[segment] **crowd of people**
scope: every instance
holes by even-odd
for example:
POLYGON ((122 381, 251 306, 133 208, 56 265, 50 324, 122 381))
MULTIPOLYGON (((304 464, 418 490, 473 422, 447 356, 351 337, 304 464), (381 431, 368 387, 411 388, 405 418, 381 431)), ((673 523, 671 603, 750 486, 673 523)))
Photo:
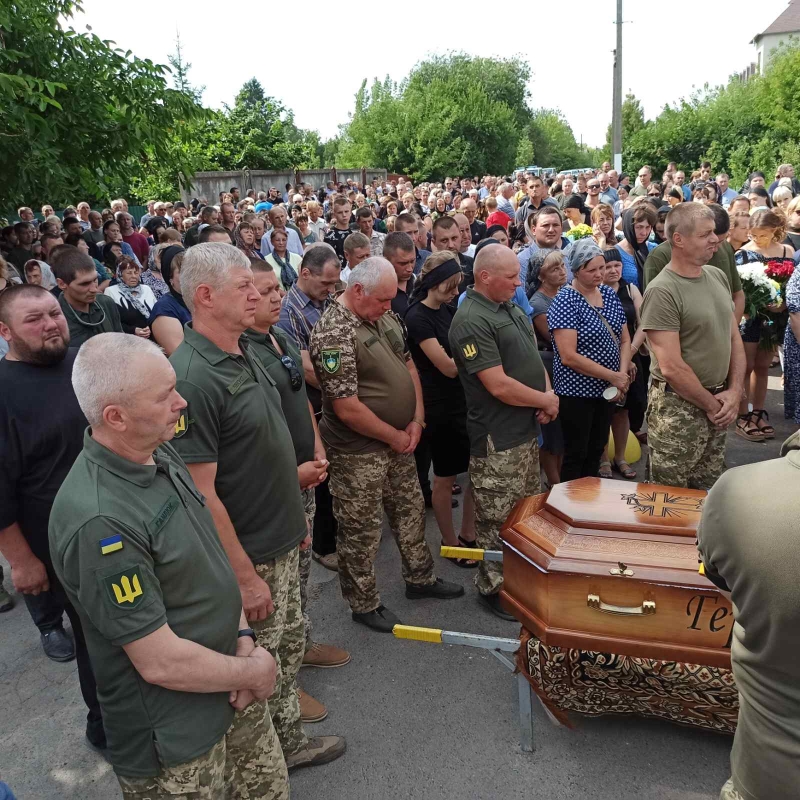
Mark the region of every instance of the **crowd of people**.
MULTIPOLYGON (((724 472, 727 428, 752 443, 775 437, 765 406, 768 368, 778 359, 785 373, 785 415, 800 425, 800 187, 790 165, 781 165, 771 185, 756 171, 739 193, 705 161, 691 176, 671 162, 657 182, 649 165, 628 176, 608 165, 581 174, 492 176, 414 183, 407 179, 279 189, 221 192, 217 202, 153 202, 137 222, 123 198, 98 211, 83 202, 57 215, 45 204, 41 223, 27 206, 0 233, 0 440, 4 457, 0 499, 0 547, 51 659, 77 661, 90 743, 109 754, 125 798, 169 797, 192 781, 212 798, 235 786, 242 796, 288 797, 288 770, 332 761, 346 751, 343 737, 309 737, 302 726, 325 718, 326 707, 297 686, 300 666, 341 667, 351 660, 346 650, 312 639, 306 586, 312 558, 337 574, 354 622, 388 633, 401 619, 381 602, 374 567, 385 512, 399 549, 407 598, 457 599, 465 588, 439 578, 425 536, 425 506, 432 508, 444 545, 499 550, 499 529, 518 500, 562 481, 588 477, 636 479, 625 453, 633 436, 648 444, 647 481, 710 490, 724 472), (460 502, 464 512, 457 532, 452 512, 460 502)), ((512 619, 498 601, 503 579, 501 563, 461 557, 456 566, 474 570, 478 601, 498 617, 512 619)), ((0 570, 0 612, 13 607, 0 570)))

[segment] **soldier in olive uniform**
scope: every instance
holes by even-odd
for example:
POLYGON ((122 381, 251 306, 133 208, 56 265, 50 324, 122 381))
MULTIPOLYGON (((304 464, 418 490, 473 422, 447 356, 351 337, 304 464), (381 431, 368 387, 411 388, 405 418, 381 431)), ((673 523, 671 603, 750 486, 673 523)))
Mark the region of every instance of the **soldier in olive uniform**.
POLYGON ((238 585, 204 500, 175 449, 167 443, 186 404, 176 390, 174 372, 158 348, 144 339, 120 333, 103 333, 89 339, 75 359, 72 378, 78 402, 91 426, 84 436, 84 447, 55 498, 48 535, 55 571, 80 616, 96 678, 111 760, 126 800, 154 800, 190 794, 199 800, 219 800, 233 790, 237 797, 289 798, 286 768, 266 703, 275 683, 276 663, 268 651, 254 645, 255 636, 245 621, 238 585))
POLYGON ((178 389, 189 404, 178 423, 174 444, 207 501, 222 542, 238 580, 244 608, 260 643, 275 656, 278 666, 277 690, 270 698, 270 711, 289 768, 326 763, 343 754, 346 746, 342 737, 328 736, 309 740, 302 728, 296 677, 306 651, 298 568, 298 547, 308 532, 299 485, 294 446, 283 413, 277 385, 260 360, 252 355, 244 331, 255 322, 255 309, 260 296, 254 285, 249 259, 237 249, 224 243, 205 243, 186 252, 181 271, 182 294, 193 316, 185 328, 184 342, 169 357, 177 375, 178 389))
MULTIPOLYGON (((306 611, 308 570, 311 560, 311 534, 315 510, 314 489, 326 479, 328 461, 305 388, 300 351, 284 331, 276 327, 281 309, 281 296, 278 278, 269 262, 255 261, 252 265, 255 286, 261 296, 256 309, 254 326, 246 331, 253 353, 261 362, 274 380, 280 396, 283 413, 292 438, 297 460, 297 469, 309 533, 300 547, 300 580, 301 602, 305 624, 305 662, 330 668, 346 665, 350 660, 350 654, 341 648, 312 641, 310 622, 306 611)), ((328 715, 325 707, 300 689, 300 703, 303 721, 319 722, 328 715)))
POLYGON ((641 326, 646 332, 652 358, 647 418, 649 451, 648 480, 662 485, 709 490, 725 469, 726 429, 736 417, 742 393, 745 368, 745 356, 731 297, 731 290, 723 271, 707 265, 716 248, 715 219, 711 210, 701 204, 685 203, 675 207, 666 217, 666 235, 672 247, 671 262, 647 285, 641 309, 641 326))
MULTIPOLYGON (((539 493, 538 424, 552 421, 558 415, 558 398, 552 390, 538 351, 534 332, 529 317, 511 299, 520 285, 518 260, 512 251, 499 243, 494 246, 484 245, 478 253, 474 266, 475 286, 469 288, 453 319, 449 333, 449 343, 467 399, 467 426, 470 439, 470 474, 475 500, 477 545, 485 549, 500 550, 499 530, 519 499, 539 493)), ((502 563, 481 561, 475 580, 480 598, 494 614, 506 619, 514 619, 500 607, 498 594, 502 585, 502 563)))
POLYGON ((402 557, 402 571, 408 598, 449 598, 463 595, 463 587, 435 578, 432 556, 425 540, 424 504, 413 455, 424 426, 424 408, 418 375, 405 343, 402 322, 388 310, 397 291, 397 277, 391 263, 377 256, 362 262, 350 273, 347 288, 325 312, 313 330, 308 350, 323 394, 323 413, 320 430, 330 461, 330 487, 339 528, 337 547, 342 594, 351 606, 353 619, 378 631, 390 632, 399 619, 381 604, 374 572, 374 561, 381 538, 382 513, 385 508, 402 557))

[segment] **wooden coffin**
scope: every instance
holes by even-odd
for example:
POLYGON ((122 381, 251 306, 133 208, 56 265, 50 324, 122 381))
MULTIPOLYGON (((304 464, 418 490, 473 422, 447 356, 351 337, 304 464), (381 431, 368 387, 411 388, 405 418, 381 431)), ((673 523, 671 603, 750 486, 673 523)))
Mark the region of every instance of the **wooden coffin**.
POLYGON ((502 605, 547 645, 728 668, 733 617, 730 604, 699 570, 696 533, 706 492, 651 484, 587 478, 556 485, 548 494, 525 498, 514 508, 501 534, 503 542, 504 583, 500 596, 502 605))

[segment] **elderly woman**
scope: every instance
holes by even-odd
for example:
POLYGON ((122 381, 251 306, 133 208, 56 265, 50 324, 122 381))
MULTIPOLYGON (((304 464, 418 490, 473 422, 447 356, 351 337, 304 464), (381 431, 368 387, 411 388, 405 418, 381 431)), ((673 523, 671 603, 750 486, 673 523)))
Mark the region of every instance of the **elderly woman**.
POLYGON ((302 257, 294 253, 288 251, 288 236, 285 229, 273 229, 270 233, 270 241, 272 245, 272 252, 266 256, 265 261, 271 265, 277 276, 282 289, 287 292, 297 280, 302 257))
POLYGON ((191 320, 191 315, 181 293, 180 282, 180 268, 185 251, 181 245, 172 245, 164 250, 161 256, 161 273, 170 290, 158 299, 153 308, 148 323, 152 332, 152 337, 168 356, 183 342, 183 329, 185 324, 191 320))
POLYGON ((148 323, 152 310, 156 303, 156 299, 151 289, 141 282, 139 266, 128 257, 123 256, 117 260, 116 275, 117 283, 108 287, 105 291, 105 296, 113 299, 119 308, 119 313, 123 331, 147 339, 151 338, 151 330, 148 323))
POLYGON ((162 295, 169 293, 169 286, 163 278, 161 271, 161 258, 163 253, 168 247, 176 245, 178 243, 166 242, 162 242, 151 248, 148 257, 148 264, 146 269, 142 271, 141 277, 142 283, 150 287, 157 301, 162 295))
POLYGON ((597 475, 602 452, 608 441, 613 404, 623 402, 629 386, 630 342, 624 309, 613 289, 603 285, 605 262, 602 250, 590 239, 581 239, 574 244, 569 255, 573 278, 572 285, 562 287, 546 314, 554 348, 554 389, 560 400, 559 412, 564 440, 564 458, 561 471, 561 481, 597 475), (615 393, 611 398, 604 395, 612 386, 615 393))
MULTIPOLYGON (((636 472, 624 459, 625 452, 630 430, 638 431, 643 424, 647 401, 647 392, 646 383, 638 351, 645 341, 645 332, 639 328, 642 295, 635 286, 627 284, 621 276, 622 264, 618 248, 611 248, 604 251, 604 256, 606 263, 604 283, 615 291, 625 312, 627 328, 631 341, 631 361, 630 374, 631 382, 624 405, 614 407, 611 425, 615 448, 614 466, 625 479, 636 479, 636 472)), ((607 451, 604 450, 599 473, 600 477, 609 478, 613 477, 607 451)))
POLYGON ((242 221, 235 227, 234 234, 235 246, 239 249, 249 258, 256 258, 263 261, 263 257, 256 245, 259 240, 256 239, 256 233, 252 225, 248 222, 242 221))
MULTIPOLYGON (((531 266, 535 272, 538 283, 538 288, 530 299, 532 310, 532 318, 541 359, 553 383, 553 352, 552 339, 547 320, 547 314, 555 298, 567 281, 567 271, 564 253, 559 250, 537 252, 531 260, 531 266)), ((552 486, 559 482, 563 459, 564 446, 560 420, 556 419, 541 426, 542 442, 540 453, 540 461, 548 482, 552 486)))
POLYGON ((608 205, 602 203, 591 211, 591 220, 594 240, 601 249, 614 246, 617 240, 616 232, 614 230, 614 214, 613 209, 608 205))
MULTIPOLYGON (((449 344, 448 335, 454 313, 452 302, 457 295, 462 278, 462 271, 457 253, 445 250, 429 256, 426 260, 404 316, 410 351, 418 371, 422 388, 426 423, 422 445, 429 449, 434 473, 432 505, 443 543, 449 546, 475 547, 474 506, 471 488, 466 490, 460 535, 456 536, 452 516, 452 488, 457 475, 468 472, 470 448, 466 425, 467 419, 466 400, 449 344)), ((457 559, 456 566, 475 567, 478 562, 468 559, 457 559)))

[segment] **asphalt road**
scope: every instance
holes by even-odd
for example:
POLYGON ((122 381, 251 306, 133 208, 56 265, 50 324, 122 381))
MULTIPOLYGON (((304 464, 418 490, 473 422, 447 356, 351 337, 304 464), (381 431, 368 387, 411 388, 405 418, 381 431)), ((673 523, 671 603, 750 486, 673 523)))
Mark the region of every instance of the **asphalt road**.
MULTIPOLYGON (((338 670, 301 670, 302 686, 329 707, 329 719, 307 728, 309 734, 343 734, 348 740, 348 753, 334 764, 293 773, 292 797, 332 800, 488 800, 499 797, 544 800, 715 800, 729 773, 730 738, 661 722, 634 718, 573 719, 574 729, 555 728, 536 702, 534 706, 534 754, 523 753, 519 748, 516 683, 508 671, 488 653, 466 648, 395 640, 352 623, 335 575, 314 564, 311 613, 317 639, 349 648, 353 662, 338 670)), ((110 766, 84 742, 85 709, 80 696, 75 664, 54 664, 43 655, 37 633, 19 596, 14 610, 0 616, 0 777, 11 785, 20 800, 108 800, 120 795, 110 766)), ((461 570, 435 556, 439 575, 465 584, 467 597, 451 601, 407 601, 403 592, 398 551, 387 531, 378 553, 377 572, 383 600, 405 623, 492 635, 517 636, 518 625, 496 619, 477 604, 471 570, 461 570)), ((777 433, 773 441, 754 445, 730 433, 727 457, 730 466, 776 457, 782 440, 795 429, 784 420, 779 378, 772 378, 768 404, 777 433)), ((427 539, 435 554, 439 544, 433 515, 428 512, 427 539)))

